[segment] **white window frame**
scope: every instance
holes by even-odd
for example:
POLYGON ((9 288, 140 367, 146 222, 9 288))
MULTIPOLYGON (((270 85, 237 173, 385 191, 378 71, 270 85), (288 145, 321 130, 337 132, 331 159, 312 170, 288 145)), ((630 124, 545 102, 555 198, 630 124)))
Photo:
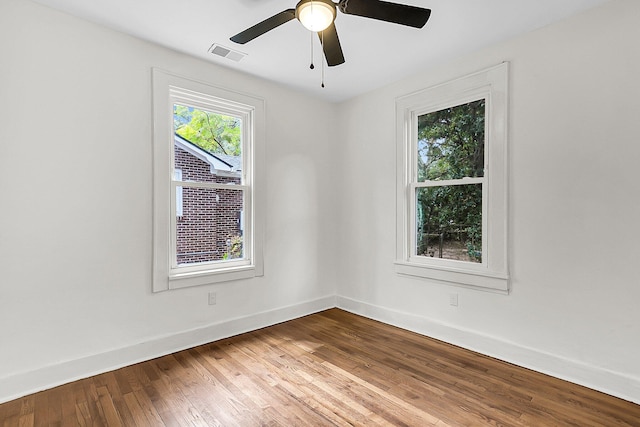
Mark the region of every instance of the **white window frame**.
MULTIPOLYGON (((183 217, 183 186, 177 186, 176 189, 175 203, 176 205, 176 217, 183 217)), ((182 169, 174 169, 174 181, 178 182, 182 182, 182 169)))
POLYGON ((508 293, 509 285, 507 250, 507 186, 508 90, 508 62, 497 66, 396 99, 397 139, 397 209, 396 254, 395 268, 397 273, 480 290, 508 293), (474 101, 485 98, 485 172, 483 177, 439 182, 418 183, 417 178, 417 146, 418 116, 474 101), (475 184, 480 183, 483 187, 482 226, 482 263, 477 263, 444 259, 416 255, 416 188, 441 185, 475 184))
POLYGON ((152 72, 153 98, 153 209, 153 291, 157 292, 234 280, 245 279, 263 275, 264 192, 265 120, 264 100, 218 87, 208 83, 185 78, 154 68, 152 72), (176 181, 174 169, 174 144, 173 109, 174 103, 241 118, 243 127, 242 132, 242 183, 236 186, 210 183, 192 184, 197 187, 226 188, 234 187, 243 190, 245 227, 243 238, 244 259, 221 262, 202 263, 179 266, 176 262, 176 206, 177 188, 192 185, 186 182, 176 181))

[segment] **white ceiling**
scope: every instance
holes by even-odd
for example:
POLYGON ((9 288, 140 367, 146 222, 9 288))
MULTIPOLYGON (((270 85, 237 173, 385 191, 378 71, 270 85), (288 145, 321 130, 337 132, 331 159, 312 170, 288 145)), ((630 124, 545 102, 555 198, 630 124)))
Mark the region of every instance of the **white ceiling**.
POLYGON ((293 20, 244 45, 238 45, 228 40, 231 36, 283 10, 295 7, 296 0, 34 0, 40 3, 88 20, 218 64, 278 82, 332 101, 341 101, 400 79, 444 61, 549 24, 610 0, 403 0, 393 1, 432 9, 431 18, 423 29, 419 29, 338 13, 336 25, 346 61, 343 65, 325 69, 325 89, 320 88, 321 70, 319 58, 321 51, 318 38, 312 36, 297 20, 293 20), (248 55, 238 62, 210 54, 208 50, 214 42, 248 55), (313 39, 316 68, 309 70, 311 41, 313 39))

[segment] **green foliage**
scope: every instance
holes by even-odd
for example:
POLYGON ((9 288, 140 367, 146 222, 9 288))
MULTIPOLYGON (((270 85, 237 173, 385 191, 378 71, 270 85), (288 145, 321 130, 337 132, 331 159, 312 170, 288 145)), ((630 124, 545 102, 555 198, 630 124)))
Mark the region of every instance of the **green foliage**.
POLYGON ((237 156, 241 156, 241 120, 237 118, 184 106, 175 104, 174 107, 174 131, 179 135, 191 142, 212 153, 217 153, 237 156))
POLYGON ((465 104, 426 114, 419 117, 418 122, 418 167, 420 180, 435 180, 456 179, 464 177, 478 177, 483 176, 484 164, 484 121, 485 99, 465 104))
POLYGON ((243 241, 242 236, 233 236, 228 242, 228 247, 227 251, 223 256, 223 260, 226 260, 242 258, 243 254, 243 241))
MULTIPOLYGON (((481 177, 484 173, 484 137, 485 99, 423 115, 418 118, 418 177, 420 181, 434 181, 458 179, 465 177, 481 177)), ((428 239, 433 239, 434 235, 442 234, 445 240, 464 237, 469 259, 481 262, 482 232, 482 186, 478 184, 428 187, 419 189, 417 195, 418 252, 426 249, 428 239)))

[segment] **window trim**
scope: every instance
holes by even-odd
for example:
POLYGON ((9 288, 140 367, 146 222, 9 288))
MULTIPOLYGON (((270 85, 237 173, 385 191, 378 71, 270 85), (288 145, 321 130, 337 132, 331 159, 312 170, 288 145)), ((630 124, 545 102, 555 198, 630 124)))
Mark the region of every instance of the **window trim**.
POLYGON ((265 110, 264 100, 253 96, 224 89, 211 84, 178 76, 157 68, 152 68, 153 119, 153 292, 263 276, 264 208, 265 110), (175 197, 177 184, 173 177, 174 157, 173 102, 186 102, 190 105, 243 118, 243 176, 241 184, 245 199, 245 231, 251 243, 246 259, 215 264, 210 263, 182 268, 172 268, 172 255, 175 249, 172 215, 176 214, 175 197))
MULTIPOLYGON (((507 248, 507 185, 508 77, 508 62, 401 97, 396 99, 396 147, 397 167, 396 210, 397 216, 395 269, 398 274, 430 279, 448 284, 496 292, 509 293, 509 283, 507 248), (476 263, 415 256, 415 218, 415 195, 417 179, 416 164, 417 148, 417 116, 477 100, 486 99, 485 112, 485 173, 483 179, 483 263, 476 263)), ((469 179, 470 185, 475 180, 469 179)))

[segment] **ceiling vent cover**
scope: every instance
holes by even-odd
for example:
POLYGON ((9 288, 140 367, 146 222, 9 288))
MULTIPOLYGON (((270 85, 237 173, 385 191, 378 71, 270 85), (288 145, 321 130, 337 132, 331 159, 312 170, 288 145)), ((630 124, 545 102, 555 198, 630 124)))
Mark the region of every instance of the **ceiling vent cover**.
POLYGON ((208 52, 218 56, 222 57, 238 62, 247 55, 246 54, 215 43, 209 48, 208 52))

